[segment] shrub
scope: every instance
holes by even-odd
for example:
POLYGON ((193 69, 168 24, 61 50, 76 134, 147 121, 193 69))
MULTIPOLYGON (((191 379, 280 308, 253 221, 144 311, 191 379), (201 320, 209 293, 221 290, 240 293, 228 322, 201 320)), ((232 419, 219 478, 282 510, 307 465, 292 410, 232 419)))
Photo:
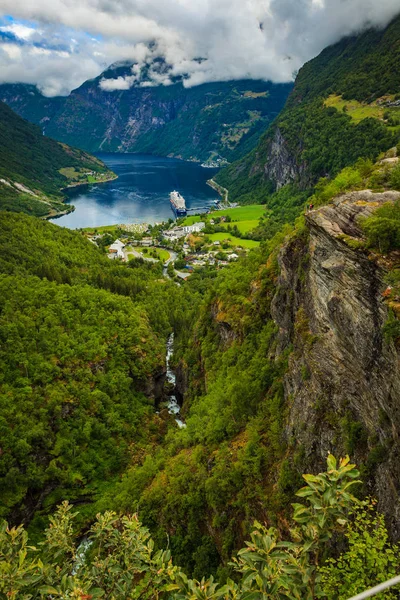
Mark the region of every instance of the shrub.
POLYGON ((362 223, 362 227, 367 237, 367 242, 370 247, 377 249, 382 253, 386 253, 391 251, 400 249, 400 201, 386 203, 374 213, 374 215, 366 219, 362 223))

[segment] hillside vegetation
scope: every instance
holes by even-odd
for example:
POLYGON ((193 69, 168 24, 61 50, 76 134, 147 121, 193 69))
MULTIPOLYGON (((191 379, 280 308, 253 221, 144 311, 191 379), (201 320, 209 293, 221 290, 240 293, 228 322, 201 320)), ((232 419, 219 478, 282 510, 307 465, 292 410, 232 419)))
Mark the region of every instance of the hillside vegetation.
MULTIPOLYGON (((142 526, 136 514, 120 518, 110 511, 99 517, 89 532, 90 547, 78 548, 73 533, 74 517, 70 505, 64 502, 53 517, 41 548, 33 548, 23 527, 0 530, 0 547, 2 551, 0 591, 10 598, 25 597, 70 597, 153 598, 182 600, 223 598, 227 600, 243 600, 251 598, 325 598, 348 597, 396 576, 399 547, 390 543, 382 515, 376 514, 373 502, 359 502, 352 493, 359 473, 346 457, 339 462, 330 454, 327 461, 327 471, 316 476, 303 475, 307 485, 296 493, 303 501, 293 505, 291 541, 282 541, 277 530, 255 523, 251 539, 233 560, 234 580, 230 579, 223 586, 211 576, 200 581, 191 579, 172 562, 170 549, 157 551, 147 529, 142 526), (336 559, 326 560, 326 546, 334 538, 347 546, 336 559), (353 570, 357 564, 357 578, 353 570)), ((395 598, 396 592, 388 591, 384 597, 395 598)))
POLYGON ((62 203, 64 196, 61 190, 71 184, 88 182, 87 172, 91 172, 93 181, 101 181, 113 176, 102 161, 86 153, 59 143, 43 135, 40 128, 24 120, 17 115, 4 103, 0 101, 0 210, 23 212, 37 216, 47 216, 71 210, 62 203))
POLYGON ((161 278, 161 266, 132 263, 128 266, 114 264, 98 249, 81 235, 40 220, 20 214, 2 212, 0 222, 0 341, 0 428, 1 432, 0 475, 1 514, 29 521, 35 512, 64 498, 91 498, 130 463, 135 453, 135 444, 150 443, 153 427, 157 438, 163 430, 154 413, 154 405, 158 394, 157 379, 163 374, 165 359, 165 341, 173 325, 178 329, 179 309, 175 309, 177 287, 161 278))
POLYGON ((400 106, 394 102, 400 92, 400 74, 398 66, 400 57, 400 16, 384 30, 370 30, 358 36, 347 38, 326 49, 317 57, 302 67, 283 111, 250 154, 222 171, 216 177, 218 183, 229 189, 231 199, 250 203, 255 201, 266 203, 267 208, 275 203, 276 191, 291 184, 289 204, 284 206, 285 213, 290 212, 293 219, 304 197, 304 193, 310 190, 320 177, 332 176, 361 157, 375 160, 380 153, 395 145, 400 140, 400 106))
MULTIPOLYGON (((143 87, 136 85, 127 90, 105 91, 100 88, 100 81, 126 76, 131 73, 129 66, 113 65, 98 77, 85 83, 65 98, 46 98, 31 86, 5 84, 0 86, 0 98, 9 104, 18 114, 35 123, 43 125, 47 134, 61 141, 88 151, 137 152, 201 161, 235 160, 243 156, 256 145, 260 136, 279 113, 293 85, 249 80, 209 83, 185 89, 181 79, 169 86, 143 87)), ((142 73, 142 79, 146 82, 146 73, 142 73)))

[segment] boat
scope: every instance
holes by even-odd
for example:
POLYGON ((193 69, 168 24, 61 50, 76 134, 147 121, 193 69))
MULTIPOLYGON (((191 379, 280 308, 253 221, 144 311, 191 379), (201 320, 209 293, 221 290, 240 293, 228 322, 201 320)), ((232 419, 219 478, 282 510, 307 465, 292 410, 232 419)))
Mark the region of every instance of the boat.
POLYGON ((171 207, 176 217, 182 217, 187 216, 187 211, 185 202, 184 198, 180 194, 180 193, 176 191, 172 191, 170 194, 170 199, 171 207))

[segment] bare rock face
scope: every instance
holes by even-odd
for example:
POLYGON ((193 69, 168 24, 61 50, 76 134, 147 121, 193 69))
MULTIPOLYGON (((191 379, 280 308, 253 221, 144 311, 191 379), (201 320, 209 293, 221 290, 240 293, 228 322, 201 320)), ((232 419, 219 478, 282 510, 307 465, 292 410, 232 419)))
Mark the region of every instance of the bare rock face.
POLYGON ((353 249, 346 242, 350 238, 359 239, 361 233, 358 218, 369 215, 384 202, 400 198, 400 193, 390 192, 380 194, 364 191, 340 196, 331 204, 309 213, 306 218, 309 232, 307 239, 293 239, 283 249, 280 256, 281 273, 278 290, 273 302, 272 314, 279 327, 278 354, 292 343, 293 349, 284 383, 287 402, 289 409, 285 432, 289 445, 304 452, 306 469, 322 468, 328 450, 340 454, 350 453, 357 463, 365 465, 363 477, 367 482, 368 491, 379 499, 379 507, 390 520, 390 528, 394 538, 400 538, 400 371, 399 355, 393 343, 386 340, 381 332, 389 314, 382 293, 386 287, 382 269, 362 251, 353 249))
POLYGON ((270 143, 268 154, 268 160, 264 167, 265 174, 267 178, 275 183, 277 189, 301 178, 301 175, 304 170, 304 168, 298 166, 295 158, 291 155, 286 143, 279 128, 277 128, 274 137, 270 143))

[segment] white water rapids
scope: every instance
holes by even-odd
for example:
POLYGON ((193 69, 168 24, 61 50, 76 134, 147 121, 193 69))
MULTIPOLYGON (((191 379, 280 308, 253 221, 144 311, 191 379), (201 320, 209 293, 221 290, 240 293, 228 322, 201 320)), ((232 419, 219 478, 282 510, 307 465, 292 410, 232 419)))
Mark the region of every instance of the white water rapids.
MULTIPOLYGON (((169 337, 167 343, 166 366, 167 369, 166 374, 167 381, 175 386, 176 381, 176 377, 170 366, 170 359, 173 353, 174 336, 173 332, 169 337)), ((175 395, 170 395, 167 406, 169 414, 173 415, 177 424, 179 428, 185 428, 186 424, 182 420, 180 413, 180 407, 177 400, 175 395)))

